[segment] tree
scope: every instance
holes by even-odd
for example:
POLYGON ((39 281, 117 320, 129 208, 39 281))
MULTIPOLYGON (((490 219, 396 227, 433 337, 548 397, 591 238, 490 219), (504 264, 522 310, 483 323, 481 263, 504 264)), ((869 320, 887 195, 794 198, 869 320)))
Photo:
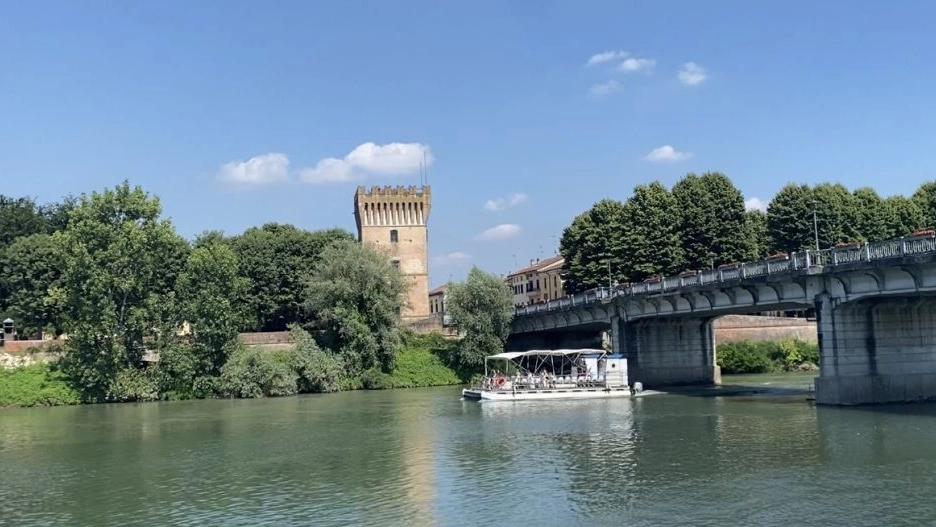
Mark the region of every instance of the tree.
POLYGON ((246 318, 243 328, 258 331, 284 331, 289 324, 310 322, 303 307, 303 281, 313 269, 325 247, 341 241, 355 241, 354 237, 345 230, 335 229, 313 232, 305 231, 290 225, 269 223, 261 227, 249 229, 231 241, 239 263, 239 274, 248 280, 248 286, 239 305, 246 318))
POLYGON ((70 211, 76 207, 79 201, 78 198, 72 195, 67 195, 61 201, 40 207, 46 222, 47 229, 50 234, 65 229, 68 224, 70 211))
POLYGON ((46 232, 47 228, 46 218, 42 215, 41 207, 31 198, 16 198, 0 195, 0 247, 4 247, 10 244, 17 238, 46 232))
POLYGON ((624 273, 630 281, 639 281, 651 275, 676 273, 684 266, 678 231, 678 205, 673 195, 658 180, 646 185, 637 185, 632 195, 624 205, 624 248, 622 252, 626 255, 627 266, 624 273))
POLYGON ((838 243, 858 241, 862 238, 858 231, 861 227, 853 197, 846 187, 838 183, 823 183, 817 185, 811 190, 817 213, 818 232, 820 247, 825 248, 834 246, 838 243))
POLYGON ((0 311, 6 316, 12 317, 17 324, 21 333, 29 334, 36 333, 41 338, 43 331, 48 324, 60 329, 60 323, 56 307, 47 297, 49 291, 59 280, 61 273, 61 266, 57 252, 51 236, 41 233, 17 238, 0 255, 0 311))
POLYGON ((391 264, 388 257, 369 246, 352 241, 342 240, 327 246, 322 252, 303 289, 304 305, 322 332, 323 346, 340 353, 351 374, 358 374, 376 367, 390 372, 401 343, 399 323, 406 288, 402 275, 391 264))
POLYGON ((473 267, 464 283, 453 283, 448 287, 447 313, 451 315, 452 324, 459 332, 463 332, 464 336, 458 344, 458 360, 463 367, 476 368, 483 365, 485 357, 503 351, 509 332, 510 324, 514 313, 511 289, 497 276, 473 267))
POLYGON ((743 260, 750 261, 763 259, 767 257, 770 249, 770 237, 767 225, 767 216, 763 211, 757 210, 749 210, 745 212, 744 220, 744 240, 746 248, 743 260))
POLYGON ((159 347, 166 336, 174 333, 178 317, 173 289, 184 260, 187 244, 176 232, 169 220, 160 220, 161 208, 159 199, 125 182, 112 189, 84 196, 70 214, 68 227, 52 236, 62 253, 62 279, 52 295, 63 303, 65 328, 69 336, 64 364, 65 372, 87 400, 123 399, 119 389, 125 380, 139 381, 135 372, 141 365, 145 350, 159 347))
POLYGON ((848 219, 846 229, 850 234, 849 239, 866 242, 883 240, 889 238, 891 229, 890 211, 883 200, 874 189, 867 187, 857 188, 852 193, 851 206, 852 218, 848 219))
POLYGON ((814 248, 814 230, 813 221, 814 199, 812 189, 806 185, 788 184, 781 189, 770 202, 767 209, 767 225, 771 240, 771 249, 779 251, 792 252, 804 249, 814 248))
POLYGON ((186 351, 191 355, 190 366, 185 368, 185 375, 175 371, 176 390, 191 390, 194 394, 203 390, 197 385, 202 378, 215 377, 219 375, 238 332, 240 320, 235 304, 246 287, 246 280, 238 275, 237 258, 232 248, 216 233, 207 233, 196 240, 179 277, 176 288, 181 319, 187 323, 190 331, 190 341, 186 351))
POLYGON ((735 262, 743 259, 748 248, 745 244, 745 239, 737 234, 744 231, 745 209, 743 196, 727 176, 717 172, 708 172, 700 176, 690 173, 673 186, 672 193, 677 205, 682 252, 685 263, 691 269, 711 268, 724 263, 735 262))
POLYGON ((887 197, 884 201, 884 208, 887 225, 887 238, 895 238, 904 236, 928 226, 924 213, 917 200, 900 195, 887 197))
POLYGON ((560 242, 560 253, 564 259, 564 287, 567 293, 575 293, 596 287, 607 283, 609 276, 608 264, 611 263, 611 272, 619 279, 623 276, 625 262, 627 255, 623 244, 624 226, 624 206, 617 200, 605 199, 596 203, 587 211, 577 216, 563 232, 560 242))
POLYGON ((925 226, 930 227, 936 226, 936 180, 925 182, 916 190, 912 197, 922 212, 925 226))

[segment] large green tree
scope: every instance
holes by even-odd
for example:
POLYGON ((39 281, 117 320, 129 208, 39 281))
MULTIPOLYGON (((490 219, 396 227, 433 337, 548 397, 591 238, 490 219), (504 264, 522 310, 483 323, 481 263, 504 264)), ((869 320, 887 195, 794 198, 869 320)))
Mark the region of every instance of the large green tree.
POLYGON ((447 314, 451 315, 452 324, 464 335, 458 345, 458 360, 462 366, 473 369, 483 365, 485 357, 503 351, 509 331, 510 324, 514 313, 512 295, 509 287, 497 276, 473 267, 469 273, 466 281, 462 283, 451 283, 447 292, 448 297, 446 306, 447 314))
POLYGON ((662 183, 655 181, 647 185, 637 185, 632 195, 624 205, 624 240, 621 261, 626 262, 623 274, 629 281, 639 281, 651 275, 661 274, 665 275, 679 272, 684 264, 684 260, 680 244, 678 220, 679 216, 678 205, 675 198, 662 183))
POLYGON ((246 280, 239 276, 237 258, 232 249, 218 233, 206 233, 197 239, 179 276, 176 288, 180 317, 189 327, 188 341, 173 348, 165 354, 168 359, 164 368, 172 378, 172 387, 178 391, 198 394, 207 390, 205 379, 219 376, 236 337, 241 319, 235 305, 246 287, 246 280))
POLYGON ((743 196, 728 177, 718 172, 707 172, 700 176, 690 173, 675 184, 671 190, 678 209, 679 236, 685 265, 692 269, 712 268, 718 265, 741 260, 748 251, 744 237, 738 235, 744 231, 745 217, 745 208, 743 196))
POLYGON ((16 198, 0 195, 0 248, 7 246, 17 238, 47 232, 48 226, 46 219, 42 212, 42 208, 38 205, 34 199, 26 197, 16 198))
POLYGON ((46 326, 52 326, 54 330, 60 330, 60 318, 56 306, 48 296, 50 288, 57 284, 61 274, 61 265, 58 252, 51 236, 47 234, 42 233, 16 238, 0 255, 0 312, 4 317, 9 316, 16 322, 21 334, 38 334, 40 338, 46 326))
POLYGON ((925 214, 918 201, 904 196, 897 195, 888 197, 884 201, 884 210, 887 220, 887 238, 896 238, 910 234, 927 226, 927 222, 925 214))
POLYGON ((243 295, 240 308, 246 318, 243 329, 258 331, 284 331, 290 323, 309 323, 303 306, 303 282, 317 263, 324 248, 334 243, 351 241, 355 239, 349 232, 339 229, 334 229, 312 232, 299 229, 291 225, 269 223, 259 227, 251 228, 231 240, 239 265, 239 274, 249 282, 243 295))
POLYGON ((768 256, 770 247, 770 235, 767 225, 767 216, 762 210, 749 210, 745 212, 743 237, 746 247, 743 260, 750 261, 763 259, 768 256))
POLYGON ((563 269, 564 277, 564 287, 567 293, 575 293, 599 286, 607 284, 609 279, 609 262, 611 269, 611 273, 617 280, 626 276, 628 255, 624 245, 624 206, 617 200, 605 199, 596 203, 587 211, 577 216, 563 232, 560 242, 560 253, 565 261, 563 269))
POLYGON ((815 206, 812 188, 807 185, 788 184, 781 189, 770 202, 767 209, 767 224, 771 239, 771 249, 790 253, 804 249, 811 249, 815 247, 814 236, 813 211, 815 206))
POLYGON ((305 307, 316 321, 324 346, 340 354, 352 376, 376 367, 390 372, 401 344, 399 324, 401 311, 404 306, 406 287, 401 273, 392 266, 388 256, 367 245, 347 240, 329 244, 322 252, 303 290, 305 307))
POLYGON ((885 202, 874 189, 867 187, 862 187, 852 191, 851 203, 849 208, 852 217, 847 221, 846 230, 853 241, 871 242, 889 238, 892 227, 891 212, 885 202))
POLYGON ((864 218, 859 218, 854 197, 845 186, 839 183, 821 183, 812 188, 812 194, 817 213, 818 231, 820 247, 824 248, 834 246, 838 243, 859 241, 864 236, 859 230, 862 226, 864 218))
POLYGON ((173 334, 178 320, 174 290, 176 279, 184 264, 188 246, 168 220, 160 219, 161 209, 159 199, 125 182, 112 189, 82 197, 80 203, 70 212, 68 228, 53 235, 62 253, 62 278, 54 296, 63 303, 65 328, 68 334, 65 370, 85 398, 91 400, 120 400, 125 387, 139 380, 138 373, 145 351, 158 347, 166 336, 173 334))
POLYGON ((913 195, 912 198, 917 204, 923 215, 923 220, 926 226, 931 228, 936 227, 936 180, 923 182, 913 195))

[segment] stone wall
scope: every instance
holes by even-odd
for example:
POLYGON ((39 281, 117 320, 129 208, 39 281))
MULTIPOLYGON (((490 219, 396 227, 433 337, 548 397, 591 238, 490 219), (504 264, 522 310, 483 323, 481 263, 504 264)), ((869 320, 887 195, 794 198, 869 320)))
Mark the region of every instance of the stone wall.
POLYGON ((803 318, 745 315, 726 315, 715 319, 713 326, 715 342, 754 341, 795 339, 814 343, 818 341, 816 321, 803 318))
POLYGON ((289 331, 280 331, 278 332, 253 332, 239 333, 238 336, 246 345, 253 346, 278 345, 285 344, 292 344, 294 341, 289 331))

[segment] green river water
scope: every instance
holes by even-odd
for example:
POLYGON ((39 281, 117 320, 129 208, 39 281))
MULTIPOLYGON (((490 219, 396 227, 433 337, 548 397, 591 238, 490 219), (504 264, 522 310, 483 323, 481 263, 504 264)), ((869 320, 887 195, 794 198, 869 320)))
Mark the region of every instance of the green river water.
POLYGON ((548 526, 611 525, 643 526, 698 525, 936 525, 936 406, 927 404, 850 408, 815 407, 806 399, 813 375, 725 377, 721 396, 695 392, 608 400, 481 403, 459 400, 460 387, 347 393, 260 400, 225 400, 0 410, 0 525, 48 526, 263 525, 541 525, 548 526))

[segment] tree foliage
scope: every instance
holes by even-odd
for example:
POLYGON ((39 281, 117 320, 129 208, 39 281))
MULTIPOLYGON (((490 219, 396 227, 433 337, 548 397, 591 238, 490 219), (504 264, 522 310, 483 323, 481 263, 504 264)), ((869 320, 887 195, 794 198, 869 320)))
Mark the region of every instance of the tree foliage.
POLYGON ((744 237, 738 235, 744 231, 745 221, 744 197, 727 176, 717 172, 708 172, 700 176, 690 173, 673 186, 672 193, 677 207, 682 254, 686 266, 691 269, 708 269, 722 264, 741 260, 750 249, 744 237))
POLYGON ((768 256, 770 248, 770 233, 768 229, 766 213, 760 210, 749 210, 745 212, 744 219, 743 237, 745 244, 745 251, 743 260, 747 261, 763 259, 768 256))
POLYGON ((684 260, 680 246, 679 219, 678 205, 675 198, 662 183, 656 181, 646 185, 637 185, 624 207, 624 266, 623 279, 630 281, 639 281, 651 275, 676 273, 682 268, 684 260))
POLYGON ((791 252, 814 247, 814 231, 813 218, 814 202, 812 189, 807 185, 788 184, 781 189, 770 202, 767 209, 767 224, 771 239, 771 248, 778 251, 791 252))
POLYGON ((464 283, 451 283, 448 289, 447 311, 451 316, 452 324, 463 336, 458 345, 458 363, 467 368, 475 368, 483 364, 485 357, 503 351, 513 314, 513 301, 510 289, 498 276, 481 271, 473 266, 464 283))
POLYGON ((247 280, 247 288, 241 301, 241 310, 246 318, 242 329, 258 331, 284 331, 290 323, 308 323, 310 313, 303 308, 303 281, 312 271, 324 249, 333 243, 354 241, 354 237, 345 230, 335 229, 312 232, 299 229, 291 225, 269 223, 259 227, 251 228, 230 241, 238 259, 240 276, 247 280))
POLYGON ((172 334, 176 320, 174 287, 176 278, 183 265, 188 245, 176 234, 169 220, 160 220, 161 208, 158 198, 152 197, 138 187, 132 188, 125 182, 115 188, 85 196, 70 214, 68 228, 53 235, 62 253, 62 279, 53 296, 62 303, 67 340, 66 370, 86 399, 105 400, 112 398, 121 370, 140 368, 148 338, 151 347, 159 345, 162 337, 172 334))
POLYGON ((565 289, 569 294, 586 290, 608 282, 609 275, 608 264, 612 263, 611 272, 619 277, 625 272, 621 264, 627 257, 624 243, 625 215, 624 206, 616 200, 606 199, 596 203, 587 211, 576 217, 568 228, 564 229, 560 242, 560 253, 565 261, 563 269, 565 289))
POLYGON ((400 334, 399 325, 406 287, 400 272, 391 265, 388 257, 368 246, 352 241, 343 240, 328 245, 323 251, 304 287, 305 307, 316 318, 316 326, 323 331, 322 340, 325 346, 339 353, 350 373, 360 373, 375 367, 388 371, 392 368, 395 356, 400 346, 400 334))
POLYGON ((60 318, 56 304, 48 298, 49 290, 58 283, 61 273, 61 265, 58 252, 51 236, 42 233, 16 238, 0 255, 0 312, 4 317, 9 316, 16 322, 20 333, 41 335, 47 325, 59 332, 60 318))
POLYGON ((889 197, 884 200, 884 210, 887 220, 887 238, 895 238, 907 235, 934 223, 928 224, 924 212, 917 200, 898 195, 889 197))
POLYGON ((48 225, 41 208, 34 199, 26 197, 16 198, 0 195, 0 247, 5 247, 18 238, 36 234, 47 233, 48 225))

